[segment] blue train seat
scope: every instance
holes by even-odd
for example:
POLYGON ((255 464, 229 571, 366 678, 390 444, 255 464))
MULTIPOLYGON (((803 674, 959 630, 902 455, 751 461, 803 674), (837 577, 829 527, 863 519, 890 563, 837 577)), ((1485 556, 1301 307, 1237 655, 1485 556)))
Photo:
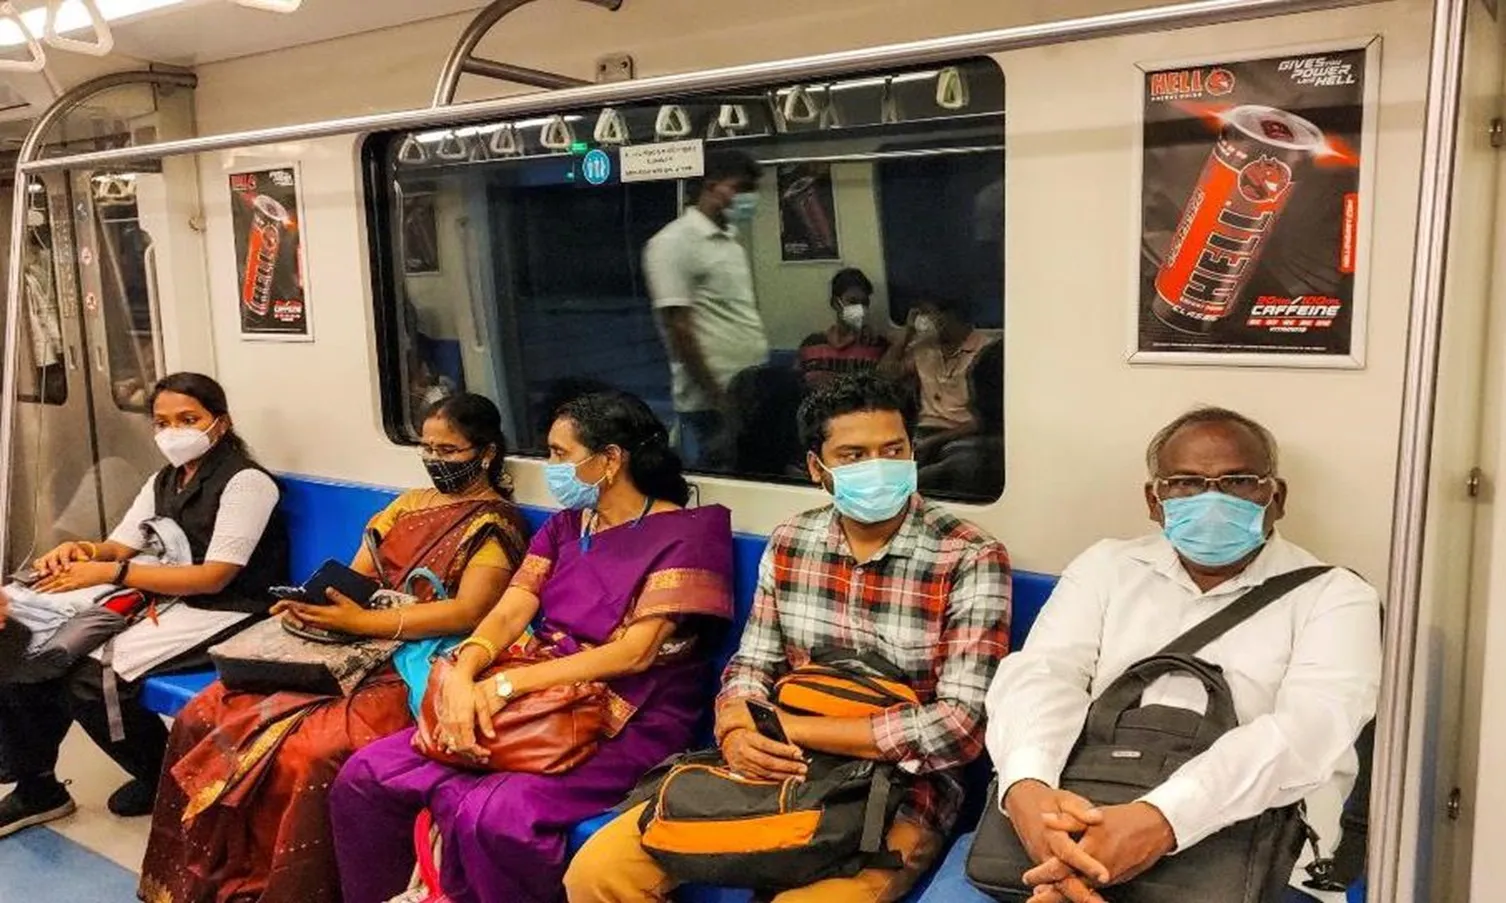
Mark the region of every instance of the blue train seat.
MULTIPOLYGON (((281 507, 290 532, 290 570, 295 579, 307 578, 327 559, 349 560, 368 520, 398 495, 388 488, 293 475, 280 476, 283 493, 281 507)), ((715 656, 716 674, 736 650, 738 638, 751 613, 759 563, 767 538, 741 534, 734 538, 734 586, 735 620, 715 656)), ((149 710, 172 717, 215 678, 212 669, 150 677, 143 688, 142 703, 149 710)), ((1019 648, 1056 581, 1054 576, 1017 570, 1014 575, 1010 648, 1019 648)), ((742 903, 750 898, 745 891, 698 887, 682 889, 678 898, 684 903, 742 903)), ((964 814, 964 825, 980 811, 988 775, 986 767, 980 766, 969 771, 971 813, 964 814)), ((577 824, 568 843, 572 853, 612 818, 610 812, 577 824)), ((547 509, 526 507, 522 511, 536 529, 553 513, 547 509)), ((700 731, 701 740, 709 746, 711 735, 710 713, 700 731)))

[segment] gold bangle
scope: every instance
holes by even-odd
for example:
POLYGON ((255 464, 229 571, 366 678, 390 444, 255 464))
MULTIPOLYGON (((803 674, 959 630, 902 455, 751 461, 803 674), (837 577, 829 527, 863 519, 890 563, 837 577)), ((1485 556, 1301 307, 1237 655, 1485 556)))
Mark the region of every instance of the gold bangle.
POLYGON ((402 634, 405 626, 405 613, 404 609, 400 608, 398 609, 399 619, 399 624, 391 640, 395 641, 400 640, 402 634))
POLYGON ((87 547, 88 560, 92 561, 98 559, 98 548, 95 543, 88 541, 77 541, 76 544, 82 547, 87 547))
POLYGON ((477 646, 489 656, 483 664, 483 668, 488 666, 498 658, 500 651, 497 645, 484 637, 473 635, 463 640, 456 650, 457 659, 466 646, 477 646))

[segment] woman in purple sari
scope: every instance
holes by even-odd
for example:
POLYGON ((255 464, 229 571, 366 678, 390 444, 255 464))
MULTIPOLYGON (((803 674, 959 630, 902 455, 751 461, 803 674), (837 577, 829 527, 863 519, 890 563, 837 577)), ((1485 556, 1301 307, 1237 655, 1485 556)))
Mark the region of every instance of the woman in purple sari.
POLYGON ((412 729, 370 745, 347 762, 332 790, 331 811, 345 903, 382 903, 405 890, 414 865, 413 824, 421 810, 430 809, 442 840, 441 884, 454 903, 552 903, 562 899, 567 835, 572 825, 618 804, 646 771, 692 744, 694 731, 715 687, 708 657, 732 612, 730 514, 720 505, 686 510, 689 490, 664 428, 642 401, 623 392, 584 395, 560 408, 549 434, 548 480, 563 509, 535 535, 527 557, 497 606, 459 651, 439 709, 439 741, 458 751, 476 750, 477 729, 512 698, 553 686, 596 680, 606 682, 611 692, 608 737, 590 759, 565 774, 476 773, 439 764, 414 751, 412 729), (533 623, 535 645, 549 660, 506 671, 504 680, 474 679, 533 623))

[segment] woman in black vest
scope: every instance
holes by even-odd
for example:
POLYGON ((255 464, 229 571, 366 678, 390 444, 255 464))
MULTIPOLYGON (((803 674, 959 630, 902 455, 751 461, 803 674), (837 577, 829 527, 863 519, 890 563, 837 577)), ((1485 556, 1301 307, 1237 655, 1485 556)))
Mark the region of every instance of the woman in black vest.
MULTIPOLYGON (((33 564, 42 577, 33 588, 48 593, 106 585, 133 588, 153 597, 180 599, 193 609, 263 616, 272 603, 267 587, 287 583, 287 533, 276 508, 280 494, 275 480, 252 459, 244 442, 234 431, 223 388, 209 376, 181 372, 162 379, 149 397, 158 445, 169 464, 146 483, 119 526, 105 542, 65 542, 33 564), (149 543, 144 525, 153 518, 169 518, 180 527, 191 554, 192 564, 152 564, 133 561, 149 543)), ((76 806, 54 772, 62 741, 73 719, 133 778, 109 799, 109 810, 120 816, 150 814, 168 734, 160 718, 136 703, 145 676, 205 666, 207 646, 244 626, 243 622, 217 629, 206 637, 204 625, 171 624, 171 609, 156 627, 139 626, 116 639, 116 662, 129 655, 133 632, 161 640, 170 629, 181 651, 135 680, 117 682, 122 740, 113 741, 101 665, 87 657, 68 678, 37 684, 0 685, 0 735, 18 788, 0 803, 0 836, 70 814, 76 806)), ((6 609, 0 596, 0 625, 6 609)))

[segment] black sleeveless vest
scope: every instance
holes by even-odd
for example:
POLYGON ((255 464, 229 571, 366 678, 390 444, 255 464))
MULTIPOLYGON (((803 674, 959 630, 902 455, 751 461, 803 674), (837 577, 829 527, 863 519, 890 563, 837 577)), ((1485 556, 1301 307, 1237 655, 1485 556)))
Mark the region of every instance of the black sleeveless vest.
MULTIPOLYGON (((195 564, 203 564, 212 537, 223 491, 231 479, 243 470, 254 469, 271 475, 239 451, 221 441, 206 454, 194 475, 180 491, 177 487, 180 469, 170 466, 158 472, 154 482, 155 514, 173 519, 183 530, 189 542, 195 564)), ((289 564, 288 535, 280 510, 274 510, 252 556, 226 589, 214 595, 193 597, 190 604, 201 608, 265 614, 273 602, 268 587, 287 584, 289 564)))

